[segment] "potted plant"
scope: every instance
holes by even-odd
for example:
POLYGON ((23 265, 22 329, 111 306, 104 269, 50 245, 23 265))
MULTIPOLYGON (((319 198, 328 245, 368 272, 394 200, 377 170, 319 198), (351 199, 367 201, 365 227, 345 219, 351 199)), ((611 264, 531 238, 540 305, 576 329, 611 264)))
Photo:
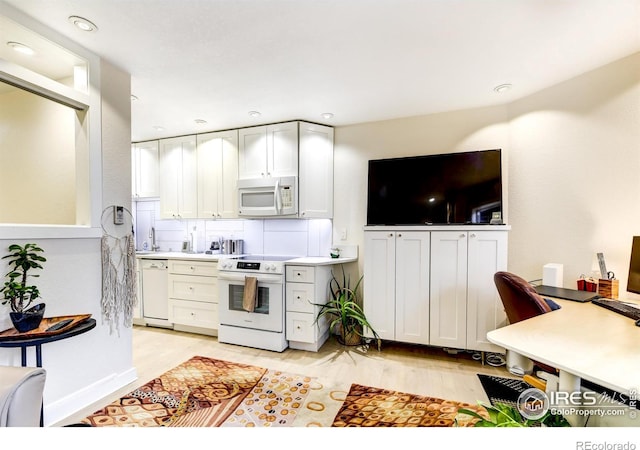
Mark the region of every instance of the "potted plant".
POLYGON ((570 427, 569 423, 562 415, 554 414, 549 411, 542 417, 538 419, 528 419, 522 416, 518 408, 514 406, 502 403, 497 403, 494 405, 488 405, 481 402, 477 403, 487 411, 488 418, 466 408, 460 408, 457 413, 469 415, 480 420, 474 424, 478 427, 570 427))
POLYGON ((368 336, 372 336, 376 341, 379 351, 381 346, 381 338, 368 321, 362 308, 358 294, 358 289, 363 279, 362 275, 353 289, 350 286, 350 278, 345 274, 344 267, 342 267, 342 278, 341 282, 332 271, 332 277, 329 283, 330 297, 328 301, 324 304, 314 304, 320 307, 315 320, 316 324, 324 317, 329 318, 329 329, 334 331, 337 334, 339 342, 344 345, 360 345, 367 336, 366 330, 370 333, 368 336))
POLYGON ((45 306, 43 302, 28 309, 31 304, 41 296, 37 286, 28 284, 28 277, 38 277, 38 274, 28 273, 33 269, 43 269, 42 263, 47 260, 40 254, 44 251, 34 243, 27 243, 23 246, 16 244, 9 245, 8 251, 12 252, 2 258, 9 259, 9 270, 5 276, 7 280, 0 291, 3 295, 2 305, 9 304, 11 309, 10 316, 15 328, 20 332, 30 331, 38 327, 43 318, 45 306))

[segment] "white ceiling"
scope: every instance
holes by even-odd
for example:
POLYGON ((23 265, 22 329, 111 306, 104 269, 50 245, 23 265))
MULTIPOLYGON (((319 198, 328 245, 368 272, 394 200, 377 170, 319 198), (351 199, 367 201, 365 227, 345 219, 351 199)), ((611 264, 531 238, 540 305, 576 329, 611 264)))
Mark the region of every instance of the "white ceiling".
POLYGON ((507 103, 640 50, 640 0, 1 0, 72 39, 132 75, 132 92, 140 99, 132 103, 132 141, 136 141, 289 120, 300 119, 336 126, 507 103), (72 15, 84 16, 100 27, 96 33, 81 33, 66 20, 72 15), (514 84, 509 92, 497 95, 492 88, 503 83, 514 84), (248 117, 252 109, 263 113, 259 118, 248 117), (195 125, 194 119, 206 119, 207 125, 195 125), (328 120, 321 117, 325 111, 335 115, 328 120), (165 131, 156 131, 153 126, 163 126, 165 131))

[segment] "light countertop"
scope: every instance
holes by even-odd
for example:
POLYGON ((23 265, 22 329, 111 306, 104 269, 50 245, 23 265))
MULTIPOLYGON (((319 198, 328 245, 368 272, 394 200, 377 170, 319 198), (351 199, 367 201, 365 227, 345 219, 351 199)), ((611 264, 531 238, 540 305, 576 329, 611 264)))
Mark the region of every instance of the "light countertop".
POLYGON ((314 266, 321 265, 331 265, 347 263, 357 261, 357 257, 341 257, 337 258, 325 257, 301 257, 286 261, 285 260, 285 265, 310 265, 314 266))
MULTIPOLYGON (((219 261, 220 259, 237 257, 242 255, 216 254, 171 252, 143 252, 136 252, 136 257, 140 259, 173 259, 188 260, 211 261, 219 261)), ((328 257, 299 257, 284 261, 284 265, 308 265, 312 266, 321 265, 331 265, 347 263, 357 261, 357 257, 348 257, 332 258, 328 257)))
POLYGON ((175 252, 146 252, 136 252, 136 257, 140 259, 173 259, 190 260, 213 261, 217 261, 221 259, 237 256, 238 255, 218 254, 195 253, 175 252))

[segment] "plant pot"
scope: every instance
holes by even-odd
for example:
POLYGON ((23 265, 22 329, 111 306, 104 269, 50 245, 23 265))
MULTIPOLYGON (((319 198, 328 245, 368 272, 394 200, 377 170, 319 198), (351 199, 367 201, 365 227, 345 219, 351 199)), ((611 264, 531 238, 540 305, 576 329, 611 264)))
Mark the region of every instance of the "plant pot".
POLYGON ((351 330, 346 333, 343 330, 342 326, 338 326, 337 329, 338 332, 337 337, 338 341, 341 345, 348 346, 359 346, 362 342, 362 337, 355 330, 351 330))
POLYGON ((45 303, 40 303, 22 312, 10 312, 9 314, 15 328, 21 333, 27 332, 35 329, 39 327, 44 315, 45 307, 45 303))

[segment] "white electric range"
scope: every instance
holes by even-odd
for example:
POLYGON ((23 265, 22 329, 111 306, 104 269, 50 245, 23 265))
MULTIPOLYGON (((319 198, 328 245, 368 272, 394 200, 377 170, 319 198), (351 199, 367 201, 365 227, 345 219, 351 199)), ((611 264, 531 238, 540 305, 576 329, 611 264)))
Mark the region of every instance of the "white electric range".
POLYGON ((221 342, 280 352, 289 347, 285 335, 285 270, 284 262, 298 257, 295 256, 267 255, 247 255, 240 257, 220 260, 218 264, 219 296, 219 320, 218 341, 221 342), (252 311, 246 310, 244 302, 244 294, 247 277, 254 277, 257 282, 257 299, 252 311))

